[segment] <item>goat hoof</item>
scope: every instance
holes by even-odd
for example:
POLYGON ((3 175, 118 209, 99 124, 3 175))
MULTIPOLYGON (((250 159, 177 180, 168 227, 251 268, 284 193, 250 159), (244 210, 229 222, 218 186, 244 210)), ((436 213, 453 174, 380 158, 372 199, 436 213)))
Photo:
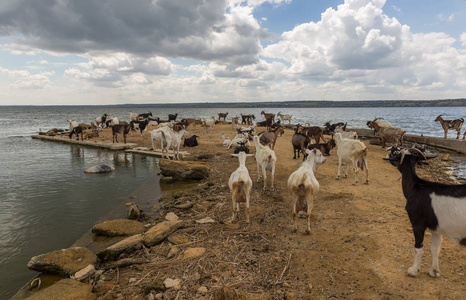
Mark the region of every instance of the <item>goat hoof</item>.
POLYGON ((368 180, 364 183, 367 185, 369 185, 369 180, 368 180))
POLYGON ((297 228, 293 228, 291 232, 293 233, 297 232, 297 228))
POLYGON ((340 176, 338 176, 337 175, 336 180, 340 180, 340 176))
POLYGON ((428 272, 431 277, 436 278, 440 276, 440 274, 439 270, 435 269, 430 269, 429 272, 428 272))
POLYGON ((410 267, 407 272, 408 276, 415 277, 416 277, 419 271, 420 270, 414 267, 410 267))
POLYGON ((310 229, 306 229, 305 232, 308 236, 311 232, 310 229))

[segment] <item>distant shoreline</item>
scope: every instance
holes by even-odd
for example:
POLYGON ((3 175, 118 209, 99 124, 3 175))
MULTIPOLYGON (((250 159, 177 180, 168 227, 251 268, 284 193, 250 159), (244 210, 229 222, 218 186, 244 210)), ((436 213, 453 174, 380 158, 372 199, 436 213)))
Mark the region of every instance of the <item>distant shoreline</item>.
POLYGON ((177 103, 158 103, 136 104, 118 104, 96 105, 6 105, 1 107, 111 107, 129 107, 133 108, 144 107, 155 107, 174 108, 178 107, 191 108, 255 108, 259 107, 270 108, 274 108, 293 107, 298 108, 353 107, 457 107, 466 106, 466 98, 458 99, 426 100, 375 100, 353 101, 333 101, 329 100, 323 101, 299 100, 300 101, 290 101, 250 102, 231 102, 177 103))

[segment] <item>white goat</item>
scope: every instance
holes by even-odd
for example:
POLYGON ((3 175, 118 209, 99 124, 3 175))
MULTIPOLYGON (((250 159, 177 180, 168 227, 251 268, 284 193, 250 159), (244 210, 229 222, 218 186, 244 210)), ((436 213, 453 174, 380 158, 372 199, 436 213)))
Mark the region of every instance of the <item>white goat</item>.
POLYGON ((107 121, 110 120, 110 124, 111 126, 115 125, 119 125, 119 120, 116 116, 112 115, 108 117, 107 120, 107 121))
POLYGON ((223 132, 221 135, 220 135, 223 141, 223 146, 229 146, 232 141, 232 139, 224 136, 223 132))
POLYGON ((169 128, 173 128, 176 122, 172 120, 173 121, 160 123, 158 124, 158 128, 168 127, 169 128))
POLYGON ((234 139, 230 140, 229 145, 228 143, 227 149, 230 149, 231 147, 235 148, 236 147, 240 147, 240 143, 246 143, 245 146, 250 147, 251 145, 247 136, 247 133, 246 135, 240 134, 238 134, 234 139))
POLYGON ((313 206, 314 200, 319 190, 319 184, 315 177, 314 172, 318 165, 325 163, 326 160, 320 151, 316 149, 310 150, 306 148, 307 158, 297 170, 290 175, 287 185, 292 195, 293 221, 293 232, 297 231, 297 215, 299 210, 306 210, 307 218, 307 227, 306 232, 310 234, 310 217, 313 206))
POLYGON ((205 129, 207 133, 207 127, 209 127, 211 131, 211 133, 213 132, 213 128, 216 122, 216 117, 212 117, 211 119, 204 119, 204 122, 203 120, 201 124, 205 129))
POLYGON ((357 132, 353 131, 344 131, 342 127, 338 127, 335 129, 335 133, 341 133, 342 137, 342 138, 353 139, 357 140, 358 139, 358 135, 357 132))
POLYGON ((76 121, 72 120, 68 120, 69 124, 69 131, 71 132, 74 128, 79 126, 79 123, 76 121))
POLYGON ((369 184, 368 170, 367 163, 367 149, 366 145, 362 142, 358 140, 348 139, 344 139, 340 133, 335 133, 335 141, 338 149, 337 153, 339 160, 338 172, 336 179, 339 180, 342 161, 345 163, 345 173, 344 178, 347 178, 348 167, 348 163, 351 162, 353 166, 355 177, 354 185, 358 184, 358 179, 357 175, 358 171, 358 167, 366 171, 366 184, 369 184))
POLYGON ((254 143, 256 151, 255 155, 258 171, 258 182, 260 181, 261 171, 264 178, 264 185, 263 189, 266 190, 267 180, 266 171, 269 170, 271 171, 271 190, 274 190, 274 180, 275 166, 277 158, 274 151, 267 146, 262 145, 259 140, 259 136, 254 136, 254 143))
MULTIPOLYGON (((171 128, 167 127, 163 127, 161 128, 155 129, 150 132, 152 145, 153 150, 156 150, 156 141, 161 141, 161 144, 162 142, 162 131, 166 131, 169 132, 171 128)), ((161 145, 162 150, 164 147, 164 145, 162 143, 161 145)))
POLYGON ((232 194, 232 203, 233 207, 232 222, 235 221, 237 212, 239 211, 239 203, 244 202, 246 203, 246 223, 249 223, 249 215, 250 193, 252 186, 252 182, 245 164, 247 156, 253 156, 253 154, 247 154, 244 152, 240 152, 237 154, 230 154, 235 157, 238 157, 239 161, 239 166, 231 175, 229 180, 228 185, 232 194))
POLYGON ((139 119, 139 114, 135 113, 134 113, 131 111, 129 111, 130 119, 130 121, 138 121, 139 119))
POLYGON ((163 157, 164 148, 167 153, 166 154, 166 158, 168 158, 168 152, 171 147, 173 150, 173 155, 175 160, 179 160, 179 150, 181 143, 182 138, 186 137, 188 133, 185 129, 183 129, 178 132, 171 130, 161 130, 162 138, 161 142, 162 146, 162 155, 163 157))
POLYGON ((291 123, 291 121, 292 115, 286 114, 281 114, 281 112, 278 112, 277 115, 277 117, 278 115, 284 124, 285 119, 286 121, 287 119, 290 125, 291 123))

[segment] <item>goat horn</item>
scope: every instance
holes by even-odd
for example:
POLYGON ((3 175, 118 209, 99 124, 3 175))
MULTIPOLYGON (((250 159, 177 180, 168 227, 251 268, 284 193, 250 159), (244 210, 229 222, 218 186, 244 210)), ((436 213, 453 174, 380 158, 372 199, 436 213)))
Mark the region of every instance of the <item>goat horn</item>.
POLYGON ((423 158, 426 159, 426 157, 419 149, 415 148, 411 148, 407 150, 411 152, 412 151, 413 151, 417 152, 422 155, 423 158))

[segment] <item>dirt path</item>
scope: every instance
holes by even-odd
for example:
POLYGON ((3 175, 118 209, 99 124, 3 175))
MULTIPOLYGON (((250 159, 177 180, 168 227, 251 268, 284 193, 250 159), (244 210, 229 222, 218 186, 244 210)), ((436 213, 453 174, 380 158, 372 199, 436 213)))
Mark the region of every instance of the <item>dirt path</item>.
MULTIPOLYGON (((414 260, 414 240, 409 221, 404 208, 405 202, 397 169, 382 159, 387 153, 379 146, 373 146, 365 141, 369 149, 368 161, 370 185, 363 184, 365 176, 360 173, 360 184, 353 186, 354 173, 350 170, 348 179, 336 180, 337 164, 336 150, 332 150, 325 164, 320 167, 316 174, 320 189, 311 217, 311 235, 305 235, 306 218, 298 219, 298 232, 292 233, 290 196, 286 186, 288 176, 300 166, 302 160, 293 160, 291 141, 293 130, 286 130, 284 135, 278 138, 275 150, 278 159, 275 177, 276 188, 274 192, 262 190, 262 182, 257 183, 257 168, 253 158, 247 158, 247 166, 253 180, 251 225, 244 224, 244 209, 240 210, 238 222, 231 224, 231 199, 227 184, 229 176, 238 167, 238 161, 221 145, 220 133, 233 137, 231 125, 217 125, 212 133, 207 133, 199 127, 189 132, 201 136, 198 148, 186 149, 195 157, 201 155, 209 157, 206 161, 212 170, 209 188, 198 192, 184 192, 173 197, 167 196, 165 201, 180 203, 194 200, 200 205, 188 212, 181 213, 181 217, 198 219, 207 216, 213 217, 218 223, 182 230, 190 239, 189 244, 179 245, 182 251, 189 247, 203 247, 207 249, 205 255, 193 261, 184 261, 181 256, 170 259, 153 255, 151 264, 119 270, 119 284, 112 289, 112 296, 139 297, 150 292, 157 295, 157 289, 150 286, 156 281, 168 277, 181 279, 181 289, 164 291, 165 298, 192 299, 231 299, 227 297, 250 299, 317 299, 321 298, 378 299, 464 299, 466 295, 465 275, 466 269, 466 257, 460 247, 446 238, 443 243, 440 258, 441 277, 434 279, 427 274, 430 263, 430 233, 426 237, 422 270, 417 278, 408 277, 405 272, 414 260), (198 291, 199 287, 207 287, 207 294, 198 291), (136 278, 138 285, 129 283, 131 278, 136 278)), ((435 167, 423 171, 427 174, 436 173, 435 177, 448 181, 439 168, 435 167)), ((128 138, 128 142, 134 141, 149 146, 148 134, 142 141, 139 137, 128 138)), ((111 281, 116 275, 115 271, 106 275, 111 281)), ((167 241, 157 248, 169 246, 167 241)))

